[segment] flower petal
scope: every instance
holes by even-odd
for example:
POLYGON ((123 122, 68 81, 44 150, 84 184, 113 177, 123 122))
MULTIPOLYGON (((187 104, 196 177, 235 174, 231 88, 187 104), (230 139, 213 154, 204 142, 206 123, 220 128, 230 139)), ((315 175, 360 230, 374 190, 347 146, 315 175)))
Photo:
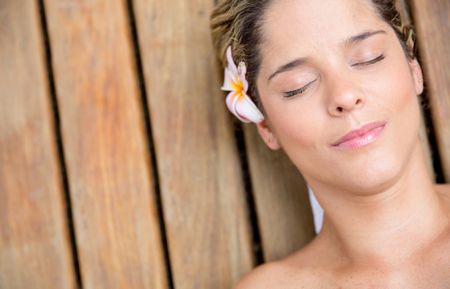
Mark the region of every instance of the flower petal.
POLYGON ((239 77, 243 84, 244 92, 247 92, 248 88, 248 81, 246 79, 246 74, 247 70, 246 66, 244 62, 240 62, 238 68, 239 77))
POLYGON ((247 68, 246 70, 246 65, 242 60, 238 65, 238 69, 237 69, 239 76, 243 79, 244 79, 246 74, 247 68))
POLYGON ((227 95, 226 99, 226 103, 228 110, 234 114, 235 114, 233 104, 234 101, 237 100, 236 93, 233 91, 232 91, 227 95))
POLYGON ((224 91, 232 91, 233 89, 233 88, 232 84, 237 76, 238 75, 233 75, 231 71, 227 68, 226 67, 224 74, 224 82, 222 87, 220 88, 224 91))
POLYGON ((231 92, 227 95, 226 100, 226 104, 229 111, 234 115, 241 121, 246 123, 251 122, 247 119, 239 115, 236 110, 236 106, 239 99, 238 95, 234 92, 231 92))
POLYGON ((232 74, 237 75, 238 75, 238 71, 235 63, 232 57, 232 50, 230 45, 227 49, 226 53, 227 61, 227 67, 231 72, 232 74))
POLYGON ((243 89, 244 93, 247 93, 249 85, 247 79, 246 81, 245 76, 242 80, 243 85, 243 89))
POLYGON ((242 98, 236 98, 236 101, 233 102, 234 106, 235 115, 242 121, 247 122, 252 121, 250 122, 258 123, 264 120, 264 117, 260 111, 248 95, 244 95, 244 97, 242 98))
POLYGON ((236 110, 236 106, 239 100, 237 99, 239 98, 234 98, 232 103, 232 107, 230 111, 241 121, 245 123, 249 123, 251 121, 242 116, 238 114, 236 110))

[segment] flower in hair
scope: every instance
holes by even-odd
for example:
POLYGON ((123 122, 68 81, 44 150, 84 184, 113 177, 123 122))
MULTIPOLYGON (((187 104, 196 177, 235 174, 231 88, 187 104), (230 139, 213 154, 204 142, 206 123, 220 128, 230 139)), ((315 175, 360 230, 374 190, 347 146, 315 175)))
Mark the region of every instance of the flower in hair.
POLYGON ((227 66, 225 69, 224 82, 221 89, 224 91, 230 91, 226 98, 226 103, 229 110, 240 120, 246 123, 251 122, 258 123, 264 120, 264 117, 252 100, 247 94, 248 86, 248 82, 245 77, 246 71, 246 66, 244 62, 240 62, 237 68, 232 56, 231 46, 229 46, 226 52, 227 62, 227 66))

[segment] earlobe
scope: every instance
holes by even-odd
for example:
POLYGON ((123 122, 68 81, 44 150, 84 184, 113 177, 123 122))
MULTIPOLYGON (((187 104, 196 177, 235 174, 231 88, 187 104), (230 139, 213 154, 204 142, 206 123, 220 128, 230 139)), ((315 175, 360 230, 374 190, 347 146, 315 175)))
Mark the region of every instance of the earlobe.
POLYGON ((423 75, 421 67, 417 60, 418 59, 414 59, 410 61, 410 65, 412 72, 414 82, 415 86, 416 94, 418 95, 422 94, 424 88, 423 79, 423 75))
POLYGON ((263 120, 262 122, 256 124, 257 129, 259 134, 265 143, 269 148, 273 150, 277 150, 280 149, 280 145, 275 135, 270 127, 267 122, 267 120, 263 120))

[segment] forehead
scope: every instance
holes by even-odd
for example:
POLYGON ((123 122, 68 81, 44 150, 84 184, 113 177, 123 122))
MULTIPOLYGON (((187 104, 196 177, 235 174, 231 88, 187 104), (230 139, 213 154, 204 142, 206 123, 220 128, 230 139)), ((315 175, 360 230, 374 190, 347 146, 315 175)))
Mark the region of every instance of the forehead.
POLYGON ((335 47, 344 39, 367 30, 377 29, 387 26, 378 15, 375 8, 370 0, 273 0, 267 8, 263 17, 262 27, 262 39, 261 46, 262 54, 273 52, 277 54, 284 52, 288 53, 290 49, 295 49, 298 53, 321 47, 335 47))

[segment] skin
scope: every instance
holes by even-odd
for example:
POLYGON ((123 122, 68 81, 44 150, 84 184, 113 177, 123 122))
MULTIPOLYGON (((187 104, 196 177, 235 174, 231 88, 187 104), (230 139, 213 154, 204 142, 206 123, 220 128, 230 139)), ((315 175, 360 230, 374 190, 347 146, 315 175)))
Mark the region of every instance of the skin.
POLYGON ((301 172, 314 191, 325 212, 323 229, 317 237, 305 247, 285 259, 260 266, 237 283, 237 289, 256 288, 450 288, 450 187, 433 185, 428 173, 419 137, 420 109, 417 95, 423 91, 422 71, 417 61, 407 58, 391 27, 378 16, 369 1, 341 0, 277 0, 270 4, 263 17, 261 54, 262 60, 257 85, 267 120, 257 125, 261 137, 271 149, 283 149, 301 172), (375 141, 365 146, 354 149, 343 149, 332 146, 335 141, 348 132, 375 121, 386 121, 385 128, 375 141), (282 65, 302 57, 308 57, 304 63, 267 79, 282 65), (366 31, 381 31, 355 43, 347 40, 366 31), (305 87, 304 92, 287 98, 283 93, 305 87), (382 54, 385 58, 377 62, 372 62, 382 54))

